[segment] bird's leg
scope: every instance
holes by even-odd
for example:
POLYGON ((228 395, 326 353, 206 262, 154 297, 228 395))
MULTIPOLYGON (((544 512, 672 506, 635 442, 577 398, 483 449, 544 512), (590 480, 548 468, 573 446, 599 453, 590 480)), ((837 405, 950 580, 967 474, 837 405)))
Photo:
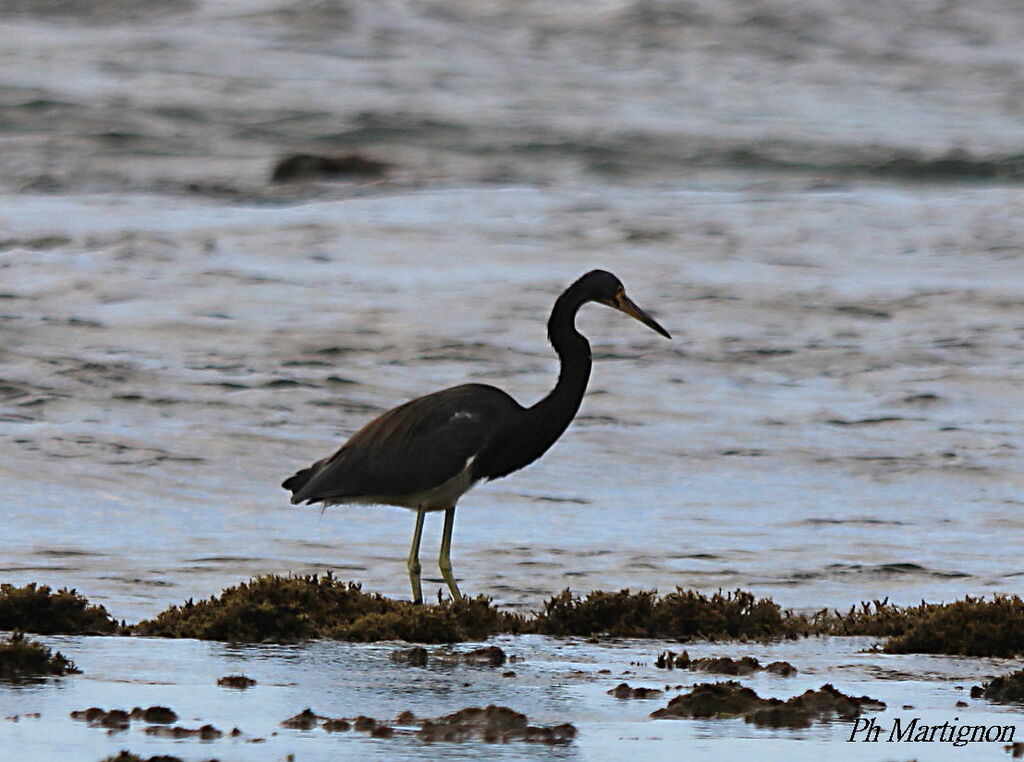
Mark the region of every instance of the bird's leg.
POLYGON ((422 603, 422 596, 420 575, 421 571, 421 566, 419 560, 419 556, 420 544, 425 515, 425 509, 418 509, 412 543, 407 563, 408 570, 412 588, 413 602, 418 604, 422 603))
POLYGON ((453 599, 457 601, 462 599, 462 595, 459 590, 453 573, 450 557, 451 542, 455 512, 455 506, 445 509, 444 527, 439 557, 439 568, 451 592, 453 599))

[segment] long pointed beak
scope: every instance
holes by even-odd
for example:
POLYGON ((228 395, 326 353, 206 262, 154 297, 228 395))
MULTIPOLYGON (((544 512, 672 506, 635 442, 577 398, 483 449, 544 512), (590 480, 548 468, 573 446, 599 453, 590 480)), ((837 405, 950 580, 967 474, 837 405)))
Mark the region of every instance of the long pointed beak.
POLYGON ((626 296, 624 292, 620 292, 616 297, 614 306, 615 308, 636 319, 648 327, 665 337, 671 339, 671 334, 658 323, 649 315, 631 300, 626 296))

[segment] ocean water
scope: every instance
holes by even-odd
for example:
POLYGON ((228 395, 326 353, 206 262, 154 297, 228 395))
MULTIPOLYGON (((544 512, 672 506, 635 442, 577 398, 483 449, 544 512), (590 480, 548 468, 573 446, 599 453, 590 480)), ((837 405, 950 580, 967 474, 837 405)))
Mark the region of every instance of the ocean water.
MULTIPOLYGON (((261 573, 331 571, 389 595, 406 596, 411 513, 384 507, 294 508, 278 483, 297 469, 328 454, 371 417, 414 396, 469 380, 499 385, 527 405, 546 394, 558 371, 543 328, 555 296, 584 271, 604 266, 674 335, 670 342, 597 305, 578 318, 597 360, 578 421, 537 465, 468 493, 458 507, 452 558, 463 592, 530 609, 561 589, 746 588, 793 608, 843 607, 873 597, 909 603, 1022 590, 1024 415, 1024 132, 1024 8, 1010 0, 878 3, 808 2, 426 2, 238 0, 0 2, 0 333, 0 579, 74 587, 130 622, 261 573), (392 164, 385 177, 271 183, 275 161, 298 153, 357 154, 392 164)), ((435 566, 441 519, 431 516, 423 539, 424 593, 444 587, 435 566)))
MULTIPOLYGON (((469 379, 499 384, 527 404, 545 394, 557 372, 543 329, 551 300, 572 277, 596 264, 617 270, 633 297, 676 334, 671 343, 599 305, 585 309, 579 326, 594 339, 595 371, 579 419, 547 456, 524 472, 470 491, 457 511, 453 558, 466 591, 529 607, 562 588, 745 587, 795 607, 838 606, 885 595, 901 602, 1020 590, 1021 470, 1020 303, 1013 260, 1003 253, 939 254, 929 250, 882 255, 867 225, 892 226, 904 246, 898 224, 908 215, 933 217, 945 236, 967 236, 971 219, 1017 191, 931 189, 754 194, 746 191, 625 193, 607 202, 594 194, 512 189, 422 191, 270 209, 154 197, 4 200, 5 216, 24 238, 40 237, 57 220, 72 243, 49 251, 7 252, 4 384, 5 575, 11 580, 73 585, 130 620, 261 572, 332 570, 390 594, 407 595, 404 561, 413 525, 409 511, 384 507, 294 508, 280 479, 329 452, 372 416, 413 396, 469 379), (639 202, 662 210, 673 244, 589 248, 518 239, 518 233, 585 217, 626 217, 639 202), (743 236, 762 242, 731 254, 676 241, 709 215, 729 229, 751 215, 743 236), (789 215, 812 239, 793 250, 778 219, 789 215), (832 262, 819 257, 814 231, 840 245, 832 262), (484 210, 485 230, 458 225, 484 210), (457 267, 446 264, 454 249, 472 260, 457 267)), ((427 589, 441 581, 432 563, 441 523, 431 516, 425 534, 427 589)))

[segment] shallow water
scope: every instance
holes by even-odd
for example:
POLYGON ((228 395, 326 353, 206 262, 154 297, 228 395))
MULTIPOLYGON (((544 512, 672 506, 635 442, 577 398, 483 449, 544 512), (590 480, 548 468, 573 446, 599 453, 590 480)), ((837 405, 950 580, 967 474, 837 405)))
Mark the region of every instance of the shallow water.
MULTIPOLYGON (((1 544, 5 579, 74 585, 130 620, 257 573, 332 569, 391 594, 406 594, 404 563, 412 518, 396 508, 294 509, 278 482, 329 452, 372 416, 413 396, 470 379, 499 384, 527 405, 546 393, 557 371, 543 328, 554 295, 593 266, 609 267, 676 336, 671 343, 596 306, 579 318, 599 360, 579 419, 553 451, 527 471, 469 493, 459 511, 453 554, 465 590, 530 607, 561 587, 748 587, 800 608, 888 596, 903 602, 1020 589, 1023 320, 1021 185, 1015 182, 1021 108, 1020 7, 1010 2, 911 3, 901 7, 644 2, 532 3, 222 2, 134 3, 57 0, 43 4, 4 3, 1 31, 0 349, 0 495, 8 522, 1 544), (385 182, 268 183, 272 161, 294 150, 363 152, 396 164, 385 182)), ((424 558, 435 553, 439 527, 429 520, 424 558)))
MULTIPOLYGON (((576 424, 546 457, 525 472, 468 493, 458 511, 455 564, 467 592, 487 592, 503 603, 532 605, 561 588, 746 587, 801 608, 888 596, 902 602, 1020 589, 1020 559, 1021 331, 1016 260, 999 253, 939 254, 926 248, 896 256, 856 230, 869 222, 896 227, 889 239, 923 235, 897 228, 908 214, 935 219, 927 234, 975 247, 968 223, 1023 193, 1015 189, 864 189, 815 193, 623 191, 611 200, 592 193, 515 188, 465 191, 445 189, 270 209, 146 196, 4 200, 5 224, 25 238, 53 231, 53 219, 74 243, 44 251, 6 255, 5 458, 1 488, 11 530, 4 536, 7 578, 75 585, 129 620, 260 572, 332 569, 390 594, 405 595, 404 559, 412 522, 407 512, 389 508, 292 509, 277 482, 327 452, 374 414, 411 396, 470 378, 499 384, 527 403, 545 394, 557 370, 542 331, 547 307, 561 284, 594 263, 616 268, 636 298, 677 334, 671 343, 594 306, 579 319, 598 356, 590 391, 576 424), (619 220, 640 205, 661 211, 673 243, 617 246, 613 261, 541 233, 509 243, 518 230, 536 230, 579 217, 619 220), (750 242, 731 253, 676 242, 709 215, 750 242), (791 251, 781 218, 788 218, 810 237, 801 254, 791 251), (472 266, 441 269, 449 251, 476 252, 472 266), (302 244, 313 232, 331 244, 312 254, 302 244), (482 213, 487 229, 456 223, 482 213), (843 242, 831 260, 825 256, 826 238, 843 242)), ((432 558, 441 527, 429 518, 423 559, 432 558)))
MULTIPOLYGON (((405 563, 413 517, 393 508, 291 508, 279 481, 326 454, 374 415, 413 396, 472 379, 501 386, 527 405, 544 395, 558 372, 543 329, 554 296, 583 271, 606 266, 675 335, 671 343, 596 305, 579 317, 598 358, 580 417, 553 450, 528 470, 470 492, 459 507, 452 558, 464 591, 528 609, 562 588, 746 588, 806 610, 884 596, 901 603, 1022 590, 1024 378, 1024 241, 1020 122, 1024 112, 1024 10, 1012 0, 854 4, 839 2, 538 2, 239 0, 158 2, 7 0, 0 4, 0 498, 0 580, 73 586, 130 622, 261 573, 330 570, 393 596, 408 595, 405 563), (361 154, 394 163, 385 181, 269 183, 273 162, 294 151, 361 154)), ((603 690, 545 684, 518 709, 584 703, 581 741, 563 754, 610 759, 619 738, 640 737, 654 759, 684 742, 714 757, 721 726, 681 722, 638 726, 605 712, 603 690)), ((31 695, 47 708, 96 684, 111 703, 119 649, 141 649, 140 665, 180 657, 204 672, 232 652, 219 646, 104 639, 67 641, 87 675, 25 692, 0 691, 0 702, 31 695)), ((730 748, 818 758, 822 746, 729 724, 730 748)), ((425 590, 443 587, 434 565, 441 521, 431 516, 424 539, 425 590)), ((261 730, 309 704, 304 676, 279 712, 261 708, 261 730)), ((375 648, 308 645, 317 658, 371 659, 375 648)), ((104 753, 118 743, 75 725, 67 740, 104 753)), ((194 711, 219 721, 223 694, 210 687, 194 711)), ((2 726, 7 736, 39 740, 28 721, 2 726)), ((827 644, 816 669, 853 646, 827 644)), ((939 682, 909 682, 909 692, 939 690, 939 682)), ((363 699, 390 701, 390 688, 363 699)))
MULTIPOLYGON (((695 683, 728 678, 683 670, 662 671, 653 665, 659 651, 679 645, 654 641, 616 641, 598 645, 533 636, 494 639, 515 661, 497 668, 443 662, 444 647, 434 648, 424 669, 394 662, 389 656, 396 646, 314 642, 298 646, 235 646, 186 640, 58 637, 43 639, 75 660, 84 675, 0 692, 0 737, 6 748, 39 748, 36 760, 99 759, 127 748, 140 755, 172 754, 187 760, 217 758, 226 762, 280 760, 288 754, 310 762, 333 759, 478 759, 481 753, 496 759, 614 760, 629 754, 656 761, 678 759, 682 747, 688 759, 716 760, 750 753, 761 759, 819 760, 825 747, 831 760, 892 759, 927 755, 927 759, 1000 758, 1000 744, 848 743, 853 727, 849 722, 818 723, 801 730, 759 728, 739 720, 651 720, 649 714, 695 683), (468 706, 511 705, 539 724, 574 723, 579 735, 570 745, 538 748, 535 744, 423 743, 401 727, 392 739, 372 739, 366 733, 283 730, 278 723, 307 708, 329 717, 365 715, 389 722, 406 709, 421 717, 436 717, 468 706), (69 712, 95 706, 106 709, 166 705, 179 714, 178 726, 193 728, 209 722, 226 733, 236 726, 243 734, 208 742, 159 738, 144 734, 144 723, 134 722, 127 731, 114 733, 69 718, 69 712), (605 692, 621 683, 667 690, 661 698, 618 700, 605 692), (242 673, 258 681, 247 691, 216 686, 217 677, 242 673)), ((958 659, 864 653, 867 638, 807 639, 778 645, 688 645, 690 656, 753 655, 761 661, 788 660, 800 671, 790 678, 758 673, 741 679, 760 695, 787 698, 830 682, 847 694, 881 699, 888 709, 866 714, 889 731, 897 717, 904 728, 915 716, 926 724, 1013 725, 1020 735, 1021 709, 968 698, 970 686, 1007 671, 1013 663, 1005 660, 958 659)))

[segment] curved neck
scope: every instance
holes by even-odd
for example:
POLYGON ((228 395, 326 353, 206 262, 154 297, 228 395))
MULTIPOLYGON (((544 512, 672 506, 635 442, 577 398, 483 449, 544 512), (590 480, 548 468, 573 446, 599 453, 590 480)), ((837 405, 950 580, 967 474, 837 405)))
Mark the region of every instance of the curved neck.
POLYGON ((578 410, 587 386, 592 366, 591 350, 588 340, 575 328, 575 316, 585 300, 571 288, 557 299, 548 322, 548 337, 561 362, 558 380, 553 390, 544 398, 529 409, 530 417, 538 417, 538 423, 547 426, 559 426, 555 438, 565 430, 578 410))
POLYGON ((533 462, 548 450, 566 429, 578 411, 588 383, 592 362, 589 342, 576 330, 574 323, 576 314, 586 299, 571 287, 557 299, 548 323, 549 339, 561 361, 559 377, 554 389, 540 401, 524 411, 523 416, 477 459, 482 474, 491 479, 506 475, 533 462))

